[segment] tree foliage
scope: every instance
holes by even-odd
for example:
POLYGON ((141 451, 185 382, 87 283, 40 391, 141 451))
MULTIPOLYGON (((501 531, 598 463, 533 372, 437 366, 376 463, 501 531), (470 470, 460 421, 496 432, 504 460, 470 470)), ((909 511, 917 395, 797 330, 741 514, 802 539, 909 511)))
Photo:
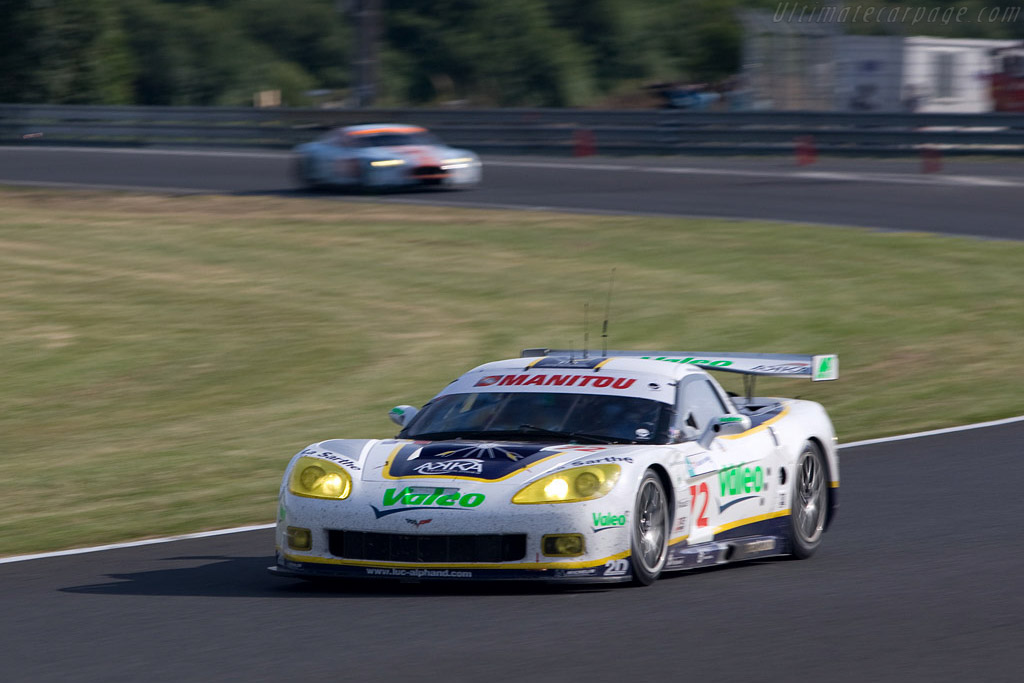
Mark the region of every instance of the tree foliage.
POLYGON ((131 81, 134 70, 133 57, 127 46, 116 6, 109 0, 66 0, 47 2, 40 0, 0 0, 0 73, 4 74, 0 84, 0 99, 7 101, 26 101, 60 103, 100 103, 119 104, 132 102, 131 81))
MULTIPOLYGON (((349 11, 356 0, 0 0, 0 101, 15 102, 182 105, 247 105, 258 90, 280 90, 284 105, 307 105, 309 90, 324 89, 344 95, 352 83, 356 27, 349 11)), ((600 104, 616 92, 637 91, 655 81, 716 82, 737 72, 743 38, 736 11, 757 6, 772 13, 785 4, 770 0, 424 0, 380 0, 384 9, 380 39, 378 104, 400 106, 458 101, 481 106, 568 106, 600 104)), ((996 6, 983 0, 918 0, 914 9, 961 10, 973 20, 932 21, 875 23, 850 21, 845 31, 971 37, 1024 38, 1024 0, 1008 0, 996 6), (1004 12, 993 19, 993 7, 1004 12)), ((908 6, 895 0, 853 0, 843 5, 877 9, 908 6)), ((790 4, 814 8, 824 0, 802 0, 790 4)))

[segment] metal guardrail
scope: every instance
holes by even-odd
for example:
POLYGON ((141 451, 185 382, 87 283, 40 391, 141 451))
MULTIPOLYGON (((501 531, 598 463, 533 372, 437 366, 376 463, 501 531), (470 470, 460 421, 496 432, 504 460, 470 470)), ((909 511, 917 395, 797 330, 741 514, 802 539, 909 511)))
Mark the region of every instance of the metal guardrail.
POLYGON ((403 122, 427 126, 451 144, 489 153, 571 154, 584 144, 601 154, 745 154, 790 153, 810 139, 818 152, 839 154, 914 154, 931 147, 955 154, 1024 154, 1024 114, 903 114, 804 112, 702 112, 669 110, 502 109, 496 110, 439 109, 377 109, 371 110, 65 106, 0 104, 0 144, 43 144, 287 148, 312 139, 329 128, 368 122, 403 122))

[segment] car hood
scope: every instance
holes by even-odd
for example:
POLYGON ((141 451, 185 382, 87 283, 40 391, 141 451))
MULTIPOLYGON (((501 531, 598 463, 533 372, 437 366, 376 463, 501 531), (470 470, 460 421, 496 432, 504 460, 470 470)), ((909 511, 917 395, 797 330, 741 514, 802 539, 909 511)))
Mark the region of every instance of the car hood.
POLYGON ((630 464, 644 450, 652 446, 631 444, 613 445, 575 445, 527 442, 489 441, 417 441, 392 439, 365 441, 333 440, 322 442, 311 448, 330 455, 350 458, 359 469, 358 475, 363 481, 416 480, 426 479, 455 481, 500 482, 516 478, 529 478, 570 466, 604 463, 630 464))

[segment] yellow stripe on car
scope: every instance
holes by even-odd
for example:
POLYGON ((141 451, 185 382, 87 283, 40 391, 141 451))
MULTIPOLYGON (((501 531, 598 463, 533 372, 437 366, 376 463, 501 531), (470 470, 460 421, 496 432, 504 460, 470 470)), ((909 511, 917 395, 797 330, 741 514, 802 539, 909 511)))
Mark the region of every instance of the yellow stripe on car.
POLYGON ((728 435, 717 437, 723 439, 740 439, 757 433, 766 429, 773 424, 779 421, 788 414, 789 410, 787 405, 779 414, 748 430, 739 434, 733 435, 728 435))
POLYGON ((786 509, 747 518, 718 526, 713 532, 716 536, 722 532, 768 520, 789 515, 791 510, 786 509))
POLYGON ((576 569, 600 566, 612 560, 623 559, 630 555, 630 551, 624 551, 613 555, 596 560, 560 562, 488 563, 415 563, 381 562, 353 560, 284 554, 284 558, 293 562, 346 566, 380 568, 421 569, 576 569))

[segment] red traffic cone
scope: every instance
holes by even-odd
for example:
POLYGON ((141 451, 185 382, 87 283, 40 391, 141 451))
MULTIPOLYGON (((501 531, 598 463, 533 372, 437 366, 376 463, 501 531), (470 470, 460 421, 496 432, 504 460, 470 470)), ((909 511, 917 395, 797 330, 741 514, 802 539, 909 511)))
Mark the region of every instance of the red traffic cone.
POLYGON ((817 151, 814 142, 813 136, 808 135, 796 138, 795 143, 796 163, 801 166, 815 163, 817 160, 817 151))
POLYGON ((573 156, 580 157, 594 155, 596 152, 595 138, 593 132, 589 130, 576 130, 573 135, 573 156))
POLYGON ((943 166, 941 149, 934 147, 927 146, 922 148, 921 153, 921 171, 924 173, 936 173, 941 171, 943 166))

